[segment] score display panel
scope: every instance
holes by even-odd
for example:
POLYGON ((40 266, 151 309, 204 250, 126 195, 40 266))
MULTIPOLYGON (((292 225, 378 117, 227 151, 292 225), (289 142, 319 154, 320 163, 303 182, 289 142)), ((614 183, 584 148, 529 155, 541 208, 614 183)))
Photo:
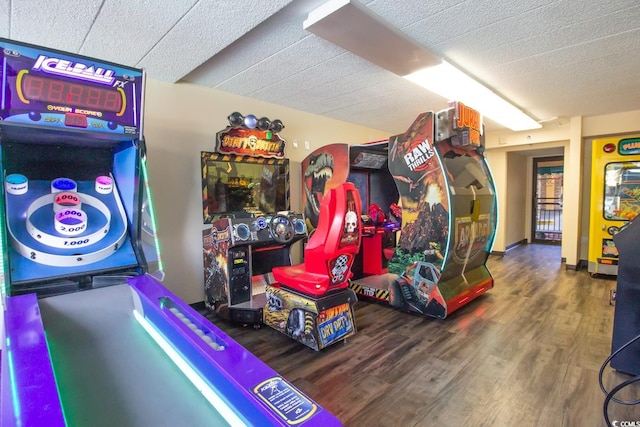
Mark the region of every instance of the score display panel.
POLYGON ((68 129, 73 129, 119 135, 141 135, 141 109, 144 74, 142 70, 97 60, 91 58, 48 49, 0 38, 0 77, 2 81, 0 96, 0 117, 6 124, 10 123, 68 129))

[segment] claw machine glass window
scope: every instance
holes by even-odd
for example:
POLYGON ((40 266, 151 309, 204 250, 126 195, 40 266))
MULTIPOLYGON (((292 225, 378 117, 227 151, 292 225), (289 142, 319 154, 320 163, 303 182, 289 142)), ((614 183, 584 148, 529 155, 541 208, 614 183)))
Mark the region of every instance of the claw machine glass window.
POLYGON ((603 212, 605 219, 610 220, 632 220, 640 211, 640 162, 617 162, 613 163, 608 163, 605 167, 604 203, 603 212))

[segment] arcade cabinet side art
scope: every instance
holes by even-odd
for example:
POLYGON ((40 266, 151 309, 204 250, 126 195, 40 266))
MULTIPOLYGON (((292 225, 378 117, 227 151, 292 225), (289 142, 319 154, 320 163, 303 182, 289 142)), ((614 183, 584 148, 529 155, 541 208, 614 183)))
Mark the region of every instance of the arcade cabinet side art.
POLYGON ((494 286, 494 280, 486 264, 493 245, 498 222, 496 189, 491 171, 484 155, 484 134, 481 114, 459 102, 455 102, 447 109, 437 113, 436 122, 436 152, 446 173, 447 188, 450 201, 451 221, 448 250, 444 262, 439 286, 447 304, 447 312, 451 313, 486 292, 494 286))
POLYGON ((348 172, 348 167, 340 167, 349 164, 349 146, 346 144, 331 144, 319 148, 306 157, 301 164, 303 193, 302 194, 302 202, 303 210, 306 220, 308 229, 310 233, 317 227, 320 210, 320 205, 325 194, 331 189, 336 187, 347 180, 348 172))
POLYGON ((493 279, 485 264, 495 236, 497 217, 495 190, 490 171, 482 153, 480 115, 462 104, 456 102, 448 109, 438 113, 428 112, 419 115, 406 132, 389 139, 389 168, 399 192, 402 209, 402 222, 399 239, 393 255, 388 264, 388 304, 404 310, 438 318, 444 317, 493 287, 493 279), (456 117, 471 118, 465 121, 456 117))
POLYGON ((391 137, 389 151, 389 168, 398 188, 402 210, 402 225, 397 247, 388 265, 389 272, 397 278, 389 286, 389 300, 390 304, 401 309, 441 318, 446 317, 446 303, 437 285, 448 241, 449 223, 449 200, 447 196, 443 169, 434 149, 434 113, 426 112, 417 117, 405 133, 391 137))

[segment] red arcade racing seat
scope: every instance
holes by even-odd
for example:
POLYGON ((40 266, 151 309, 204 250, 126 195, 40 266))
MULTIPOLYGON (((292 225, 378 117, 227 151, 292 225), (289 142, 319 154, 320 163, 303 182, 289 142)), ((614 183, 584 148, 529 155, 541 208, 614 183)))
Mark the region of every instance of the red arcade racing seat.
POLYGON ((348 280, 352 275, 351 268, 355 256, 358 252, 361 240, 362 225, 360 216, 361 210, 361 199, 358 191, 352 183, 346 182, 330 190, 324 197, 321 203, 317 228, 312 234, 304 250, 304 263, 296 265, 275 267, 272 271, 275 281, 284 287, 315 297, 321 296, 332 290, 341 289, 348 287, 348 280))

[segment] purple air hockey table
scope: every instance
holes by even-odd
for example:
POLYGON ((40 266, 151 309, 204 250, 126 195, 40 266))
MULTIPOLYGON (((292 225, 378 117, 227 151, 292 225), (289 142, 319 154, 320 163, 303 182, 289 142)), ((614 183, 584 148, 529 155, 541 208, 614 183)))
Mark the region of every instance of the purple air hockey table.
POLYGON ((127 279, 126 283, 74 293, 38 299, 34 293, 7 298, 5 317, 5 346, 2 357, 2 404, 0 414, 3 427, 16 426, 158 426, 340 426, 340 421, 317 404, 168 290, 149 274, 127 279))

